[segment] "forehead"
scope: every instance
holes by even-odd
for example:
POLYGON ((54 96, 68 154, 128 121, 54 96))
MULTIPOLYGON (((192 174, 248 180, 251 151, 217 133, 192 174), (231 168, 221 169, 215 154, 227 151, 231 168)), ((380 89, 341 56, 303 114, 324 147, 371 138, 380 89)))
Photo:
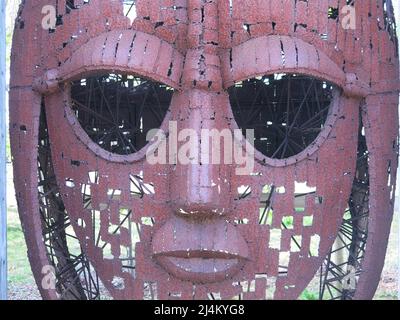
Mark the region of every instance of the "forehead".
MULTIPOLYGON (((183 54, 187 51, 189 44, 200 37, 207 43, 217 45, 220 50, 230 50, 251 39, 269 35, 288 36, 301 40, 312 45, 319 51, 323 52, 340 68, 349 73, 355 73, 358 78, 373 85, 383 80, 398 80, 397 67, 398 63, 394 33, 394 23, 383 0, 353 1, 339 0, 334 2, 325 0, 296 1, 288 0, 271 1, 267 0, 248 1, 240 0, 197 1, 193 0, 139 0, 135 1, 123 0, 94 0, 56 1, 46 1, 53 4, 57 9, 58 23, 56 31, 42 36, 42 57, 46 68, 55 67, 69 58, 77 49, 94 37, 111 30, 132 29, 153 35, 171 44, 183 54), (130 18, 134 17, 133 21, 124 16, 129 12, 130 18)), ((22 18, 35 14, 28 7, 22 18)), ((36 24, 42 20, 31 16, 32 24, 36 24)))

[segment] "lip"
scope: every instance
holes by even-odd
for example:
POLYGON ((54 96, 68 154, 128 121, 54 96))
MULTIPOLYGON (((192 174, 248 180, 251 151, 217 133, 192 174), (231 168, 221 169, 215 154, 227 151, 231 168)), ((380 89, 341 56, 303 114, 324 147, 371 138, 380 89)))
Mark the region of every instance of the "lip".
POLYGON ((165 223, 155 234, 152 241, 153 258, 169 273, 182 280, 201 283, 207 283, 218 282, 233 276, 242 268, 248 259, 248 248, 247 244, 236 228, 227 222, 221 219, 213 219, 195 220, 183 218, 173 218, 165 223))

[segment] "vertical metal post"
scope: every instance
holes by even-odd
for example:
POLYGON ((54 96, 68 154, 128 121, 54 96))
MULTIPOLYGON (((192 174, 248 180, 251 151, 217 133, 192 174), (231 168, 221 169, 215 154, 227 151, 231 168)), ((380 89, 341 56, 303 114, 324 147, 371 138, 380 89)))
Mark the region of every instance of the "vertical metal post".
POLYGON ((6 186, 7 184, 6 177, 6 115, 5 101, 6 93, 6 41, 5 20, 6 0, 0 0, 0 300, 7 300, 7 228, 6 191, 6 186))

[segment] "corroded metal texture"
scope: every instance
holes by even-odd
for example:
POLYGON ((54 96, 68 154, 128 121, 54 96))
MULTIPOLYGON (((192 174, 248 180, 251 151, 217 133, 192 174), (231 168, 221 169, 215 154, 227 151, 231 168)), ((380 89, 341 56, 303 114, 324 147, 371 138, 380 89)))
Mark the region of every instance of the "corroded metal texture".
MULTIPOLYGON (((393 212, 398 150, 398 95, 399 85, 397 41, 390 2, 380 0, 332 1, 158 0, 26 1, 20 7, 13 40, 10 103, 10 128, 17 198, 31 265, 42 296, 47 299, 97 299, 105 289, 115 299, 213 299, 238 297, 244 299, 296 299, 318 272, 321 298, 370 299, 375 292, 383 265, 393 212), (250 140, 249 129, 254 129, 255 167, 245 174, 237 174, 244 164, 196 162, 202 153, 205 139, 196 140, 197 149, 186 164, 175 159, 187 142, 177 137, 188 128, 199 134, 206 129, 221 132, 241 129, 250 140), (152 128, 160 128, 166 133, 164 142, 168 165, 147 161, 152 146, 145 139, 152 128), (44 6, 55 8, 55 25, 45 29, 47 15, 44 6), (43 280, 49 271, 48 266, 54 267, 55 285, 43 280), (354 285, 347 284, 354 270, 354 285)), ((245 140, 235 139, 235 144, 245 149, 245 140)), ((221 145, 221 155, 226 151, 228 138, 221 145)))

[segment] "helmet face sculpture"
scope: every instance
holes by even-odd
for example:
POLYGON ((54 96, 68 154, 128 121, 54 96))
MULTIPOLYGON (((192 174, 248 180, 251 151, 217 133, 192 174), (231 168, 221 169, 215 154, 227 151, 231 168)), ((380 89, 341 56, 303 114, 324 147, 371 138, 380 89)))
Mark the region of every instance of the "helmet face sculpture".
POLYGON ((31 266, 42 296, 47 299, 93 299, 99 297, 100 282, 114 299, 206 299, 210 298, 275 299, 297 299, 320 269, 329 281, 336 273, 337 291, 334 295, 326 280, 321 296, 362 299, 373 297, 382 270, 393 211, 398 149, 398 51, 391 5, 388 1, 340 1, 337 8, 330 7, 328 1, 162 0, 25 1, 21 5, 13 39, 10 103, 10 126, 16 193, 31 266), (225 135, 240 129, 254 145, 254 161, 248 170, 242 170, 248 163, 202 161, 212 145, 203 136, 204 132, 221 132, 221 148, 212 149, 226 161, 229 142, 240 152, 250 149, 241 134, 225 135), (44 5, 55 9, 56 23, 52 28, 43 28, 44 5), (354 13, 354 29, 343 23, 343 7, 354 13), (55 286, 43 282, 49 266, 55 271, 55 286), (147 142, 146 136, 152 129, 161 129, 153 139, 158 143, 147 142), (349 288, 344 285, 346 277, 354 271, 355 284, 349 288), (346 249, 346 254, 334 259, 335 252, 346 249), (134 12, 136 16, 132 22, 127 16, 134 12))

